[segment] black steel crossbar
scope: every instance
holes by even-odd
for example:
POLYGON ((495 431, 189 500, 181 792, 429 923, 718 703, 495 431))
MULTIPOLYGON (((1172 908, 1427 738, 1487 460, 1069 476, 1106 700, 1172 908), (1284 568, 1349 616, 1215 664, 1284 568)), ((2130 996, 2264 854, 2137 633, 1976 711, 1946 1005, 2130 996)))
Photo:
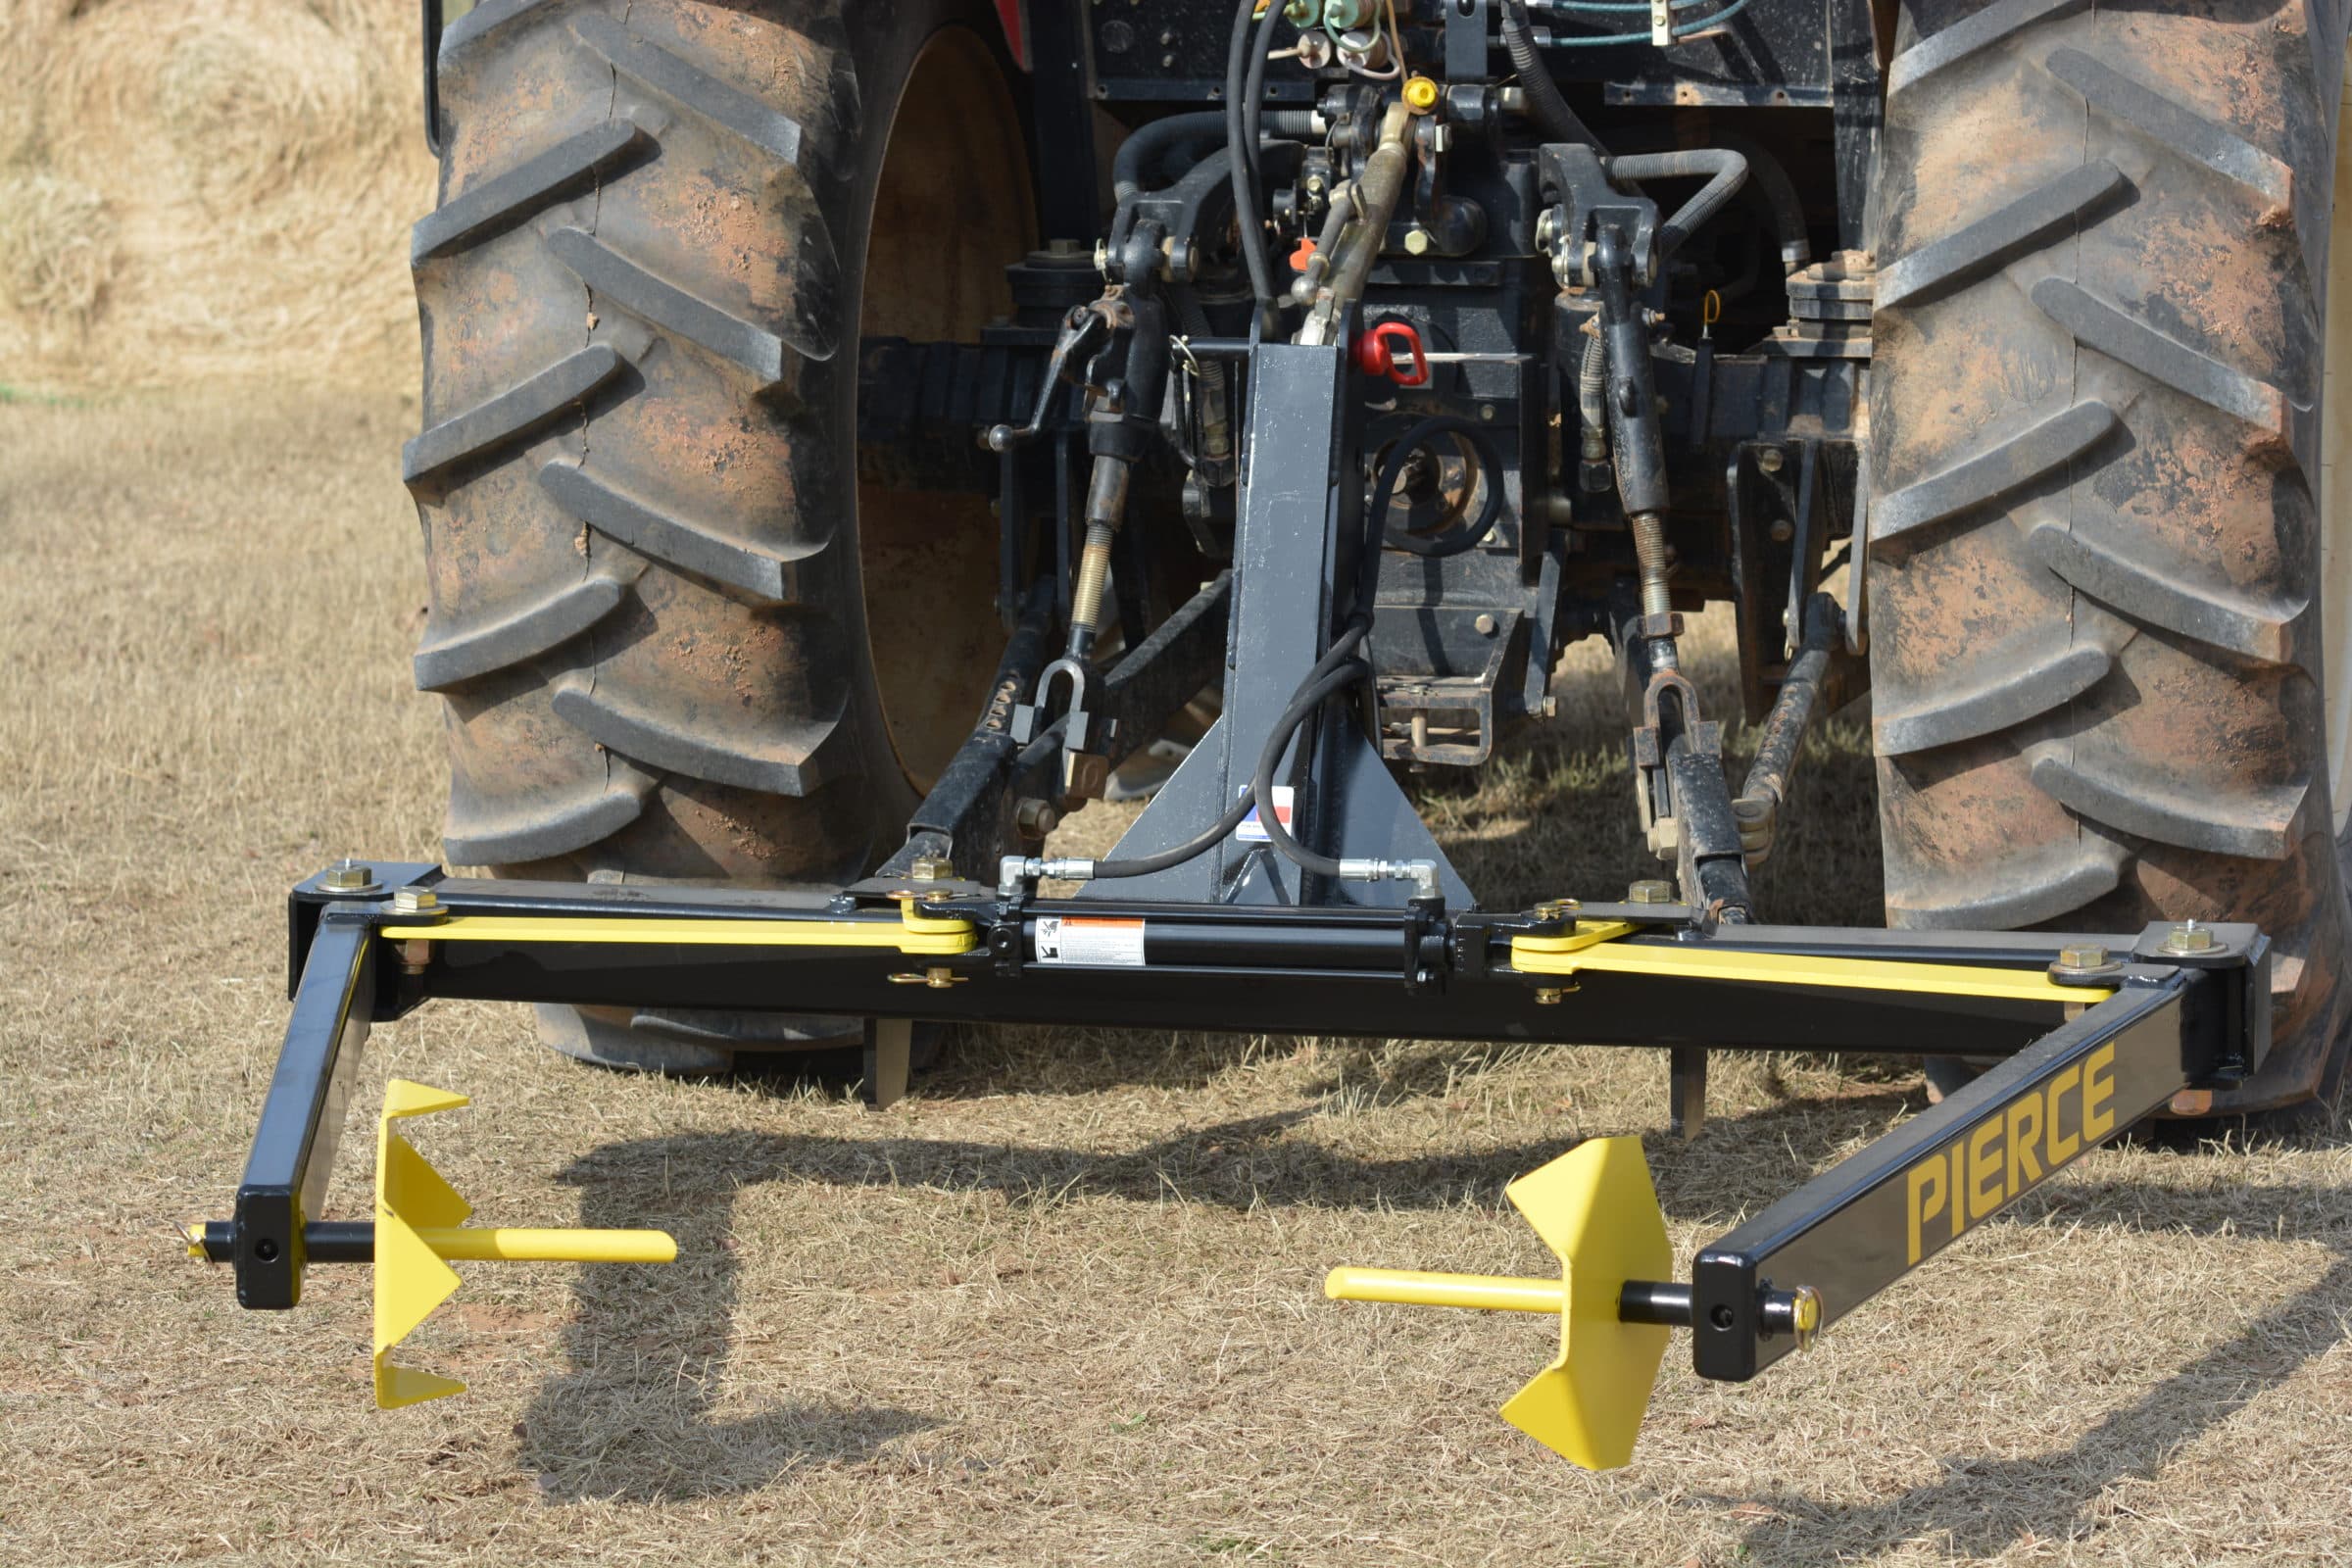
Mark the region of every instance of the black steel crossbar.
POLYGON ((385 865, 361 896, 311 878, 290 899, 294 1008, 231 1221, 200 1232, 205 1252, 233 1263, 243 1306, 294 1306, 306 1260, 359 1255, 358 1231, 319 1218, 345 1098, 368 1025, 436 998, 618 1006, 768 1009, 871 1017, 1159 1028, 1671 1048, 1688 1056, 1728 1048, 2007 1058, 1958 1094, 1776 1203, 1700 1253, 1690 1282, 1633 1282, 1621 1310, 1640 1321, 1690 1323, 1702 1376, 1745 1379, 1793 1347, 1798 1329, 1830 1323, 2183 1087, 2230 1083, 2258 1063, 2269 1038, 2267 942, 2253 926, 2213 926, 2193 953, 2171 954, 2160 931, 2109 937, 1704 925, 1682 905, 1545 906, 1523 913, 1450 912, 1435 898, 1396 909, 1042 899, 953 881, 822 894, 460 879, 422 865, 385 865))

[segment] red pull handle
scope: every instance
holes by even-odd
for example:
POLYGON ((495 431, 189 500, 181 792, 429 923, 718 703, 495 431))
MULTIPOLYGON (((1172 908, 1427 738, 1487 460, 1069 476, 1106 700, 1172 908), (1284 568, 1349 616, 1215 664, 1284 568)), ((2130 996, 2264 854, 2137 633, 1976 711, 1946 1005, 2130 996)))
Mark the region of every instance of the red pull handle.
POLYGON ((1430 379, 1430 367, 1416 328, 1406 321, 1391 319, 1372 324, 1356 342, 1357 367, 1368 376, 1386 376, 1398 386, 1409 387, 1427 384, 1430 379), (1411 371, 1405 374, 1397 365, 1398 349, 1409 351, 1411 371))

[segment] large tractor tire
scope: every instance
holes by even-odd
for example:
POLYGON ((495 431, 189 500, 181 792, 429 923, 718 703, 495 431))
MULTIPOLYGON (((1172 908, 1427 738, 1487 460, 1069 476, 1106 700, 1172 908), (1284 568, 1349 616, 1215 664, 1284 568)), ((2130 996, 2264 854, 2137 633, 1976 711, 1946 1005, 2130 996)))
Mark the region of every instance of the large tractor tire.
MULTIPOLYGON (((1009 304, 1002 268, 1034 245, 1023 143, 988 9, 955 0, 486 0, 448 26, 440 53, 441 201, 414 231, 413 254, 424 347, 423 429, 404 454, 424 535, 431 614, 414 664, 417 686, 444 697, 452 776, 443 851, 450 863, 537 878, 830 886, 860 876, 899 843, 911 806, 980 712, 1001 638, 993 606, 995 532, 983 500, 860 490, 855 453, 859 335, 966 340, 1009 304)), ((855 1023, 778 1015, 541 1008, 542 1038, 591 1060, 691 1071, 724 1069, 740 1051, 840 1043, 855 1023)))
POLYGON ((1871 638, 1888 914, 1895 926, 2136 930, 2152 919, 2257 920, 2274 939, 2275 1047, 2265 1069, 2212 1107, 2230 1113, 2330 1102, 2341 1092, 2347 1032, 2344 761, 2349 596, 2326 581, 2352 554, 2352 508, 2329 494, 2332 455, 2321 415, 2327 344, 2352 326, 2352 284, 2328 312, 2345 22, 2341 3, 2251 0, 2096 8, 2080 0, 1905 0, 1890 70, 1878 230, 1879 286, 1872 394, 1871 638))

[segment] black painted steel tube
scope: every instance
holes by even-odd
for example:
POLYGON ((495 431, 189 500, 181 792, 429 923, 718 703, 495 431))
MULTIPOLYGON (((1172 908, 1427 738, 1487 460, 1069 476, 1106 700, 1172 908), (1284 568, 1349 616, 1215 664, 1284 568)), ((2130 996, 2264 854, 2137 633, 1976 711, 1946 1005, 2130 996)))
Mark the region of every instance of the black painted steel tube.
POLYGON ((1692 1302, 1690 1286, 1686 1283, 1642 1281, 1626 1281, 1620 1293, 1619 1319, 1624 1322, 1687 1328, 1691 1324, 1692 1302))

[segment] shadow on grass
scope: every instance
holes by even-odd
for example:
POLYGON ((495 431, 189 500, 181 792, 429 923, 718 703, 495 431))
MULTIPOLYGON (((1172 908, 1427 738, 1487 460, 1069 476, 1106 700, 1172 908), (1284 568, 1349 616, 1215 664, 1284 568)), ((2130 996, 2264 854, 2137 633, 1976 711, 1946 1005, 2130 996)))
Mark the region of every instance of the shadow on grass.
MULTIPOLYGON (((1214 1125, 1121 1153, 964 1141, 711 1133, 642 1140, 596 1150, 564 1175, 583 1191, 582 1224, 603 1227, 662 1226, 678 1237, 679 1260, 670 1266, 583 1269, 574 1288, 577 1308, 563 1336, 568 1367, 543 1384, 523 1424, 521 1457, 552 1500, 665 1501, 754 1491, 806 1464, 861 1464, 892 1441, 941 1424, 923 1413, 884 1407, 799 1402, 735 1420, 716 1413, 714 1391, 724 1378, 735 1314, 734 1194, 759 1184, 788 1182, 1002 1195, 1017 1205, 1100 1197, 1152 1204, 1171 1199, 1246 1211, 1259 1205, 1375 1208, 1500 1204, 1505 1184, 1572 1147, 1571 1136, 1476 1152, 1364 1160, 1289 1134, 1323 1118, 1312 1105, 1214 1125)), ((1713 1123, 1715 1143, 1695 1146, 1716 1187, 1734 1181, 1723 1165, 1819 1159, 1850 1137, 1859 1119, 1882 1121, 1904 1106, 1891 1093, 1835 1102, 1854 1115, 1824 1118, 1802 1102, 1713 1123)), ((1662 1201, 1673 1211, 1687 1186, 1674 1175, 1696 1157, 1656 1139, 1662 1201)))
MULTIPOLYGON (((1808 1568, 1825 1562, 1857 1560, 1908 1543, 1930 1543, 1955 1558, 1989 1558, 2026 1540, 2077 1545, 2097 1535, 2105 1522, 2091 1510, 2104 1491, 2125 1480, 2154 1481, 2178 1452, 2342 1344, 2352 1313, 2352 1245, 2337 1239, 2337 1257, 2319 1280, 2245 1322, 2232 1334, 2064 1446, 2022 1459, 1962 1454, 1945 1459, 1943 1478, 1869 1504, 1823 1500, 1793 1493, 1696 1494, 1692 1502, 1710 1511, 1762 1504, 1776 1516, 1745 1531, 1733 1550, 1740 1562, 1808 1568)), ((2196 1238, 2263 1230, 2295 1190, 2263 1188, 2214 1203, 2169 1191, 2162 1198, 2168 1210, 2194 1203, 2197 1211, 2149 1227, 2196 1238)), ((2067 1189, 2062 1208, 2112 1221, 2141 1212, 2151 1194, 2129 1184, 2098 1184, 2067 1189)))
MULTIPOLYGON (((712 1133, 650 1139, 599 1149, 565 1175, 595 1195, 612 1195, 664 1179, 722 1199, 742 1187, 778 1181, 999 1196, 1017 1205, 1101 1198, 1152 1204, 1171 1200, 1248 1211, 1268 1205, 1330 1208, 1415 1209, 1500 1205, 1505 1185, 1583 1141, 1571 1134, 1476 1152, 1363 1159, 1314 1139, 1287 1136, 1327 1120, 1322 1107, 1304 1105, 1203 1127, 1122 1152, 947 1139, 712 1133)), ((1659 1134, 1646 1139, 1662 1203, 1671 1217, 1704 1221, 1723 1211, 1711 1198, 1685 1208, 1678 1195, 1746 1181, 1751 1198, 1779 1196, 1836 1151, 1916 1103, 1915 1098, 1891 1091, 1818 1103, 1801 1101, 1713 1121, 1695 1146, 1659 1134)), ((588 1217, 586 1224, 662 1223, 655 1218, 588 1217)), ((690 1226, 709 1226, 709 1212, 683 1214, 690 1226)))
MULTIPOLYGON (((738 1268, 731 1246, 733 1183, 715 1171, 710 1201, 650 1207, 638 1195, 661 1190, 660 1160, 671 1152, 647 1150, 656 1166, 652 1183, 604 1181, 609 1166, 600 1152, 566 1175, 584 1186, 583 1224, 598 1227, 662 1226, 677 1237, 678 1262, 659 1267, 583 1268, 573 1289, 577 1307, 562 1336, 568 1368, 543 1382, 520 1428, 520 1463, 536 1472, 549 1501, 667 1502, 754 1492, 804 1466, 863 1464, 891 1441, 940 1425, 938 1418, 906 1409, 821 1401, 791 1402, 737 1418, 716 1411, 733 1335, 738 1268), (583 1167, 600 1173, 583 1181, 583 1167)), ((687 1158, 695 1139, 662 1140, 687 1158)))
MULTIPOLYGON (((1263 1205, 1420 1208, 1500 1204, 1502 1186, 1573 1146, 1567 1137, 1468 1153, 1363 1159, 1289 1135, 1318 1119, 1309 1106, 1217 1124, 1122 1153, 949 1140, 716 1133, 650 1139, 600 1148, 565 1173, 585 1191, 584 1224, 668 1226, 680 1239, 680 1262, 667 1268, 583 1270, 565 1348, 571 1366, 542 1386, 526 1423, 523 1453, 553 1499, 670 1500, 754 1491, 806 1464, 862 1464, 893 1440, 940 1425, 940 1418, 896 1408, 812 1401, 729 1420, 713 1404, 733 1331, 737 1268, 730 1245, 734 1193, 770 1181, 1003 1195, 1017 1205, 1101 1197, 1150 1204, 1174 1200, 1245 1210, 1263 1205)), ((2352 1257, 2294 1298, 2265 1312, 2129 1407, 2114 1412, 2065 1449, 2022 1461, 1954 1457, 1943 1480, 1862 1508, 1790 1494, 1702 1498, 1708 1508, 1763 1503, 1777 1515, 1742 1537, 1743 1560, 1806 1565, 1931 1536, 1965 1555, 1994 1551, 2030 1532, 2047 1539, 2084 1528, 2081 1511, 2117 1479, 2157 1473, 2178 1446, 2225 1419, 2337 1343, 2352 1297, 2352 1257)), ((1838 1151, 1918 1102, 1892 1091, 1825 1103, 1799 1102, 1715 1121, 1698 1145, 1647 1139, 1663 1205, 1675 1216, 1700 1222, 1776 1198, 1838 1151)), ((2095 1179, 2038 1192, 2009 1212, 2003 1223, 2134 1223, 2189 1237, 2264 1231, 2281 1214, 2308 1207, 2324 1229, 2321 1195, 2268 1186, 2198 1194, 2095 1179)))

